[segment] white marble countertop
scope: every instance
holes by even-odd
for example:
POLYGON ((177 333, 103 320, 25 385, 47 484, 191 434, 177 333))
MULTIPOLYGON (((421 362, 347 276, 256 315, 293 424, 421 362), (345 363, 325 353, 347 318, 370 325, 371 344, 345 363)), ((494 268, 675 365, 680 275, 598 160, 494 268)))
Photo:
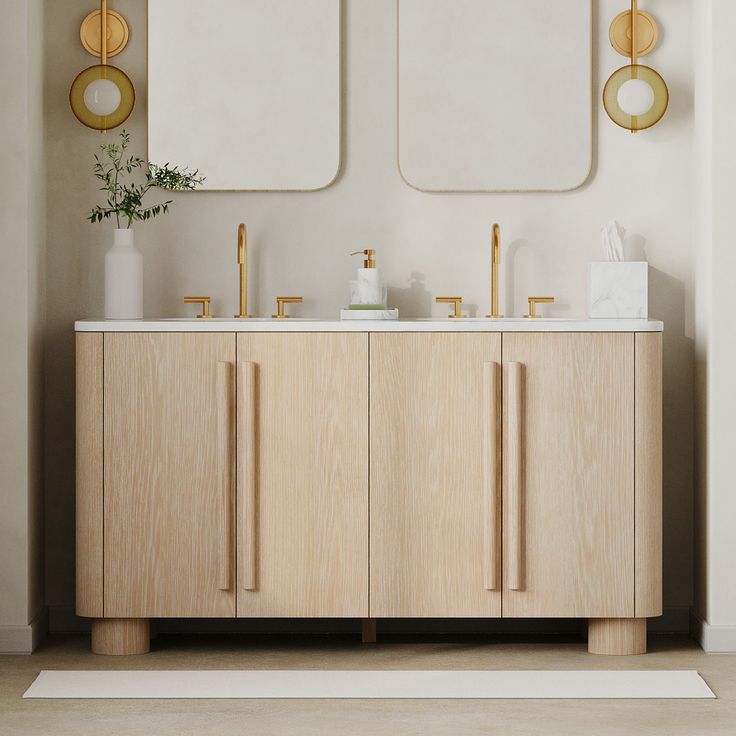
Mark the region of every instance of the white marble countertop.
POLYGON ((661 332, 664 328, 663 321, 627 319, 574 319, 542 318, 536 319, 514 318, 491 319, 479 318, 451 319, 353 320, 296 318, 284 319, 258 318, 244 319, 222 318, 203 319, 191 318, 120 320, 88 319, 75 322, 75 331, 80 332, 632 332, 661 332))

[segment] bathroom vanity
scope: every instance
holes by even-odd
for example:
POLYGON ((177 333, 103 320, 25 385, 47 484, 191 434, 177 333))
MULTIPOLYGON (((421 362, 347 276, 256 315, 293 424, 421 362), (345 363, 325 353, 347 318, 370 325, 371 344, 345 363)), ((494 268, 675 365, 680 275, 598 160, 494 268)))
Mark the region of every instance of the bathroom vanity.
POLYGON ((432 320, 372 322, 190 319, 124 322, 77 322, 77 614, 92 619, 92 651, 118 654, 147 652, 151 617, 354 617, 364 619, 426 617, 589 618, 589 651, 608 654, 642 653, 646 648, 646 619, 662 613, 661 540, 661 322, 629 320, 432 320))

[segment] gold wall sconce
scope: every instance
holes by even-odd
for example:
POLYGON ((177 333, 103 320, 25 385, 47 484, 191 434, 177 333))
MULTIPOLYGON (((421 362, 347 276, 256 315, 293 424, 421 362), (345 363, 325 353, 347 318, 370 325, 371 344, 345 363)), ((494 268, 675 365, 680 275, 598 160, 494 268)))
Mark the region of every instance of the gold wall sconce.
POLYGON ((638 63, 639 58, 651 52, 656 46, 658 39, 657 21, 649 14, 638 9, 638 0, 632 0, 631 9, 618 15, 611 24, 609 36, 613 48, 622 55, 630 57, 630 64, 618 69, 608 80, 604 88, 603 97, 604 108, 614 123, 634 133, 651 127, 660 121, 666 112, 669 102, 669 93, 665 81, 654 69, 638 63))
POLYGON ((70 89, 69 98, 72 111, 79 121, 88 127, 104 132, 119 126, 128 119, 135 105, 135 89, 129 77, 117 67, 108 64, 108 58, 121 52, 127 44, 129 35, 128 24, 121 15, 107 9, 107 0, 101 0, 100 10, 91 12, 83 21, 80 30, 80 39, 84 48, 91 54, 100 58, 100 63, 83 70, 75 79, 70 89))

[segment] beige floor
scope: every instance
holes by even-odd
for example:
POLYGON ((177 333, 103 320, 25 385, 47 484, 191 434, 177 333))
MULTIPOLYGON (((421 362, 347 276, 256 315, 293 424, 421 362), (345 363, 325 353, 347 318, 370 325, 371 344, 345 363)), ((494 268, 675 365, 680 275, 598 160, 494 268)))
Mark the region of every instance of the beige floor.
POLYGON ((135 736, 242 735, 253 736, 292 734, 326 736, 472 734, 554 734, 596 736, 611 734, 661 735, 736 734, 736 655, 706 655, 692 642, 683 638, 660 638, 650 641, 650 653, 644 657, 610 658, 587 655, 583 642, 488 640, 466 640, 461 642, 383 643, 365 646, 345 640, 318 639, 257 641, 243 637, 160 636, 155 642, 155 651, 142 657, 110 658, 88 654, 89 643, 86 637, 51 637, 34 656, 0 656, 0 735, 5 736, 84 736, 135 736), (21 700, 21 695, 41 669, 138 669, 312 668, 361 669, 697 669, 716 693, 719 700, 668 701, 318 701, 61 701, 21 700))

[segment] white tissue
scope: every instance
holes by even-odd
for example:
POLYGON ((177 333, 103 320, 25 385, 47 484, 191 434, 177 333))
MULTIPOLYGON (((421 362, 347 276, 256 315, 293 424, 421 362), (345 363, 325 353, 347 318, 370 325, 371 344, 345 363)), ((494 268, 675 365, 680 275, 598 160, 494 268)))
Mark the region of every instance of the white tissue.
POLYGON ((624 253, 624 241, 626 234, 626 229, 615 220, 612 220, 604 225, 601 231, 604 259, 609 262, 621 262, 625 260, 624 253))

